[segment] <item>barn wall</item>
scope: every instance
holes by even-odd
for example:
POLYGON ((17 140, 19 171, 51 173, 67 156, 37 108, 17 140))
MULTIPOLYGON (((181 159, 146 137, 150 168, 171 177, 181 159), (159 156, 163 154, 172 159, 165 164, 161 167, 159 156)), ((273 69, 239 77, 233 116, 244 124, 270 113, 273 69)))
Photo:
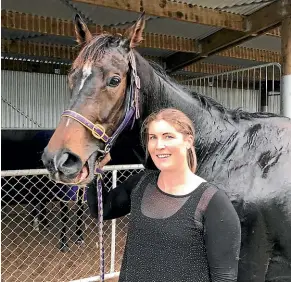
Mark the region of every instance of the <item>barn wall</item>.
POLYGON ((241 108, 244 110, 252 112, 256 112, 260 110, 260 91, 256 90, 250 90, 242 89, 244 90, 238 89, 222 88, 198 86, 188 86, 193 91, 211 97, 215 100, 223 105, 228 108, 234 109, 237 108, 241 108))
POLYGON ((3 129, 31 129, 33 128, 52 129, 56 128, 62 112, 68 104, 70 96, 69 95, 67 83, 67 76, 63 75, 25 72, 1 70, 1 94, 2 98, 1 109, 2 110, 1 117, 2 119, 1 124, 3 129))

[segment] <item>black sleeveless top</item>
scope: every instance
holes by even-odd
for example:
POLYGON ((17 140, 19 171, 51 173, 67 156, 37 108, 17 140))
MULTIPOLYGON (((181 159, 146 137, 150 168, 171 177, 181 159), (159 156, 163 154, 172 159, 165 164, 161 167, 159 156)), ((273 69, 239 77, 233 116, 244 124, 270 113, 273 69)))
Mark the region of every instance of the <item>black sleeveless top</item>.
MULTIPOLYGON (((179 196, 168 194, 159 189, 157 185, 158 172, 148 171, 133 177, 104 196, 104 217, 108 219, 115 218, 130 212, 127 240, 120 275, 119 282, 142 282, 146 281, 155 282, 184 282, 237 281, 238 262, 240 246, 240 225, 238 217, 230 201, 223 191, 218 190, 214 185, 206 182, 202 183, 192 192, 187 195, 179 196), (205 198, 206 190, 215 191, 209 199, 205 198), (198 213, 204 210, 203 214, 198 213)), ((88 202, 93 199, 88 193, 88 202)), ((91 212, 93 204, 89 205, 91 212)))

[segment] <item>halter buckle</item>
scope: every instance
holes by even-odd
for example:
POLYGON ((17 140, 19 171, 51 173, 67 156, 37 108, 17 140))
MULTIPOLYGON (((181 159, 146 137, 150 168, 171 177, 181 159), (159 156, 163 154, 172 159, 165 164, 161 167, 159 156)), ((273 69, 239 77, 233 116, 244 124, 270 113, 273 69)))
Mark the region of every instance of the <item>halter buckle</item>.
POLYGON ((105 134, 106 136, 105 130, 103 126, 99 124, 94 124, 94 125, 91 131, 93 136, 98 139, 100 139, 104 141, 105 143, 106 141, 104 139, 105 134), (95 130, 97 129, 99 129, 102 133, 102 135, 101 135, 95 130))

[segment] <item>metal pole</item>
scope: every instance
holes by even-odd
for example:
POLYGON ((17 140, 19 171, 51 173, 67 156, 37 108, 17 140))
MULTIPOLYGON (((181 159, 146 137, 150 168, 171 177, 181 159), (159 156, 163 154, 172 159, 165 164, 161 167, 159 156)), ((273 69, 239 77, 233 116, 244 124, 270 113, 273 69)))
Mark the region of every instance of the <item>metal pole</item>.
MULTIPOLYGON (((113 273, 115 269, 115 255, 116 237, 116 219, 113 219, 111 223, 112 227, 111 238, 111 260, 110 269, 110 273, 113 273)), ((116 188, 117 184, 117 170, 113 170, 112 173, 112 189, 116 188)))
POLYGON ((291 17, 290 17, 283 19, 281 30, 281 37, 282 59, 282 80, 281 107, 281 114, 290 118, 291 118, 291 17))

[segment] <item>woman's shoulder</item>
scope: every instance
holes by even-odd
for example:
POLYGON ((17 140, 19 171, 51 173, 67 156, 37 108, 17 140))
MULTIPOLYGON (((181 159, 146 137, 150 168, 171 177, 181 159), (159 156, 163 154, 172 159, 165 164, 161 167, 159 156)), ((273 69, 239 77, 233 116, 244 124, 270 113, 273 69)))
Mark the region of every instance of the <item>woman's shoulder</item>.
POLYGON ((218 187, 215 183, 211 182, 205 182, 204 186, 205 185, 204 196, 208 197, 209 199, 208 207, 217 207, 215 208, 222 207, 228 207, 232 206, 231 200, 230 199, 226 192, 222 189, 218 187))

